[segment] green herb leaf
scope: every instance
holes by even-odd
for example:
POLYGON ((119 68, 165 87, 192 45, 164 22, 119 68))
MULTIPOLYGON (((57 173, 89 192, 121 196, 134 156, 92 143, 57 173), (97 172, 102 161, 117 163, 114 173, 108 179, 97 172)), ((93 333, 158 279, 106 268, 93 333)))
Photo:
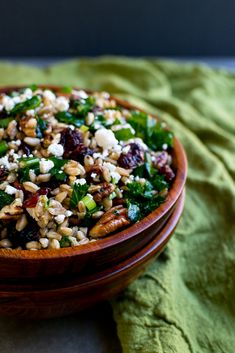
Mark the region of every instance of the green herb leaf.
POLYGON ((29 87, 33 92, 37 90, 38 89, 38 85, 34 84, 30 85, 29 87))
POLYGON ((89 97, 85 99, 80 101, 76 101, 75 105, 79 116, 85 117, 88 113, 90 111, 91 111, 95 104, 95 98, 91 96, 89 96, 89 97))
POLYGON ((0 141, 0 155, 2 155, 7 152, 8 148, 8 145, 6 141, 0 141))
MULTIPOLYGON (((139 182, 136 181, 131 183, 127 184, 128 188, 129 189, 125 192, 125 196, 127 199, 129 204, 133 204, 139 207, 139 219, 141 219, 148 214, 158 207, 164 200, 164 197, 158 195, 153 193, 153 186, 148 180, 147 182, 143 184, 139 182)), ((137 212, 137 208, 135 208, 136 213, 137 212)), ((134 211, 134 208, 131 209, 134 211)), ((130 215, 133 216, 134 218, 134 215, 130 215)))
POLYGON ((70 203, 71 208, 76 208, 78 204, 78 203, 87 193, 89 187, 88 184, 84 184, 82 185, 77 183, 73 185, 73 190, 71 198, 70 203))
POLYGON ((14 121, 14 118, 12 117, 8 117, 6 118, 0 119, 0 128, 7 128, 9 124, 13 119, 14 121))
POLYGON ((59 159, 55 157, 51 157, 47 159, 51 160, 54 164, 54 166, 50 171, 51 176, 55 178, 56 180, 61 181, 65 181, 67 179, 67 175, 60 169, 69 161, 66 159, 59 159))
POLYGON ((33 97, 23 102, 16 104, 12 110, 11 109, 11 114, 15 115, 17 114, 21 114, 28 110, 33 109, 39 106, 41 102, 41 98, 38 96, 33 96, 33 97))
POLYGON ((152 149, 156 151, 162 150, 164 143, 169 147, 173 147, 173 133, 170 131, 164 128, 162 123, 150 117, 146 114, 142 112, 136 112, 138 111, 132 113, 132 116, 128 119, 128 123, 133 127, 136 133, 136 136, 142 138, 145 143, 152 149))
POLYGON ((37 121, 37 123, 36 134, 38 138, 42 138, 43 136, 43 132, 47 129, 47 125, 48 125, 47 121, 43 120, 42 118, 38 118, 37 121))
POLYGON ((58 112, 55 117, 60 122, 70 125, 70 124, 75 126, 78 127, 79 127, 85 124, 85 122, 84 118, 78 117, 76 115, 72 114, 69 112, 58 112))
POLYGON ((69 247, 71 246, 71 242, 68 236, 63 236, 59 242, 60 242, 60 247, 62 248, 69 247))
POLYGON ((14 201, 14 197, 1 190, 0 191, 0 209, 1 209, 5 206, 10 204, 14 201))
POLYGON ((132 138, 134 135, 131 129, 129 128, 122 128, 122 129, 114 131, 115 137, 120 141, 126 141, 132 138))

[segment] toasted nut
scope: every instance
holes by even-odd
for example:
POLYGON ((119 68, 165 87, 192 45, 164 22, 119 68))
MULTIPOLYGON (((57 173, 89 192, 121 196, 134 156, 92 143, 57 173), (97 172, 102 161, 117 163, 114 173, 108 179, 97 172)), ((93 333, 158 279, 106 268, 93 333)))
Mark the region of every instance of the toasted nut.
POLYGON ((98 238, 106 236, 111 233, 112 233, 117 230, 130 224, 130 221, 127 216, 127 209, 120 205, 112 208, 103 215, 97 223, 90 231, 90 236, 94 238, 98 238))
POLYGON ((115 187, 114 185, 110 183, 104 182, 101 186, 100 190, 93 195, 93 197, 96 202, 100 202, 101 201, 105 198, 109 196, 115 189, 115 187))

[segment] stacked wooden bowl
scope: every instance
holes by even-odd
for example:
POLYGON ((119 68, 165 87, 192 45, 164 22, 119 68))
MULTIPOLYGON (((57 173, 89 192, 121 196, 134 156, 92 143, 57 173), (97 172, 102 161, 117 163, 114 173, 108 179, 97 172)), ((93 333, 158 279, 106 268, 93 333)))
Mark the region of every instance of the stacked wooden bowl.
MULTIPOLYGON (((151 259, 160 254, 173 232, 182 213, 184 201, 184 188, 186 179, 187 167, 186 157, 181 143, 175 137, 173 153, 173 167, 176 172, 176 176, 165 202, 152 213, 139 222, 122 231, 102 240, 72 248, 67 248, 56 250, 41 250, 37 251, 0 249, 0 314, 36 318, 42 318, 66 315, 83 309, 99 301, 111 298, 122 290, 142 272, 151 259)), ((118 104, 130 109, 136 109, 127 102, 116 99, 118 104)))

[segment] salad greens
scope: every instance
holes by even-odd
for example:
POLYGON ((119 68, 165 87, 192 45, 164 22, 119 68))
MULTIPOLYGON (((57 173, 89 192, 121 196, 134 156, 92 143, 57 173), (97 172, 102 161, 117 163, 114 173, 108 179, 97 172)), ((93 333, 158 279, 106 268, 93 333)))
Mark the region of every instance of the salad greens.
POLYGON ((21 114, 28 110, 34 109, 34 108, 38 107, 41 103, 41 98, 38 96, 33 96, 33 97, 23 102, 19 103, 17 103, 11 111, 11 114, 15 115, 17 114, 21 114))
POLYGON ((89 186, 86 184, 84 184, 82 185, 77 183, 73 185, 73 190, 71 198, 70 203, 71 208, 76 208, 76 207, 81 200, 87 193, 89 186))
POLYGON ((173 147, 173 133, 165 129, 162 123, 150 117, 146 114, 142 112, 134 111, 128 121, 128 122, 134 129, 136 133, 136 136, 141 138, 150 148, 156 151, 162 150, 164 143, 169 147, 173 147))
POLYGON ((14 201, 14 197, 1 190, 0 191, 0 209, 1 209, 5 206, 10 204, 14 201))

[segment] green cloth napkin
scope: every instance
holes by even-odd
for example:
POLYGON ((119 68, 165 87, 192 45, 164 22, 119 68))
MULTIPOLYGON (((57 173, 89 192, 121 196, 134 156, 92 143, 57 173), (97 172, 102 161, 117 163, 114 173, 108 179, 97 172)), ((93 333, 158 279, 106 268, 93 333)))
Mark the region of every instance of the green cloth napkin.
POLYGON ((204 66, 153 60, 118 58, 77 59, 44 69, 0 63, 0 84, 54 83, 108 91, 127 99, 152 113, 156 113, 168 122, 182 142, 187 152, 189 164, 185 210, 179 225, 164 254, 150 266, 144 274, 124 291, 112 304, 119 335, 124 353, 235 353, 235 184, 235 75, 224 70, 214 69, 204 66))

